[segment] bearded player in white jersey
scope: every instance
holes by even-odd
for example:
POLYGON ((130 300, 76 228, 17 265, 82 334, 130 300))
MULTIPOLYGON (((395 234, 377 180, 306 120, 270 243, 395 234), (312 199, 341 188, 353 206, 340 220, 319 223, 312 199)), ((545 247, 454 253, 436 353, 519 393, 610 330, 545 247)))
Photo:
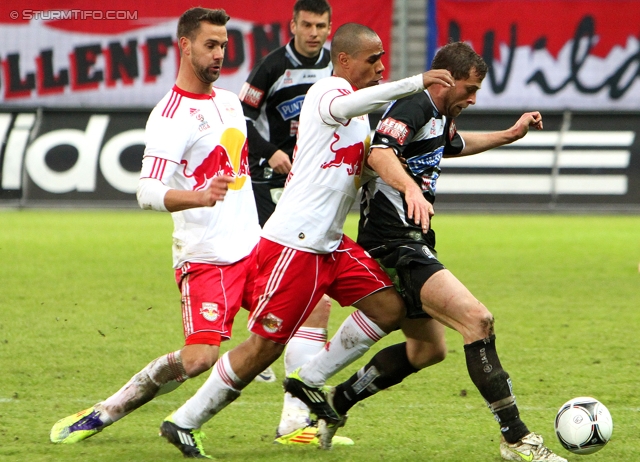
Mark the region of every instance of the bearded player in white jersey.
MULTIPOLYGON (((193 440, 203 424, 237 398, 254 377, 279 357, 287 343, 325 293, 343 306, 354 305, 357 309, 341 327, 358 348, 349 348, 349 342, 340 345, 344 366, 361 355, 366 349, 397 326, 404 314, 404 305, 385 272, 361 247, 343 234, 342 227, 355 198, 365 154, 369 148, 370 126, 366 114, 394 99, 420 92, 432 84, 453 85, 453 79, 447 70, 435 70, 396 82, 378 85, 384 69, 381 59, 384 52, 380 38, 368 27, 351 23, 340 27, 333 38, 331 53, 335 76, 322 79, 310 88, 303 103, 293 165, 281 198, 274 213, 265 225, 257 250, 258 272, 249 324, 250 338, 220 358, 206 382, 194 396, 162 423, 161 432, 165 435, 177 435, 172 441, 184 455, 194 454, 193 440)), ((199 446, 200 457, 205 457, 204 450, 199 446)))
MULTIPOLYGON (((183 348, 155 359, 133 377, 115 394, 87 409, 57 422, 51 430, 50 438, 53 443, 75 443, 94 435, 160 394, 173 390, 181 383, 210 369, 217 360, 221 341, 230 338, 233 319, 241 306, 249 308, 251 304, 256 265, 252 250, 258 242, 260 230, 249 174, 245 117, 237 95, 212 86, 219 76, 227 40, 226 24, 229 18, 224 10, 193 8, 183 13, 177 25, 181 58, 176 84, 151 112, 145 131, 145 150, 138 190, 138 201, 142 208, 171 213, 174 221, 173 244, 173 262, 176 280, 182 295, 182 309, 185 344, 183 348)), ((193 433, 194 444, 199 444, 199 434, 193 433)))

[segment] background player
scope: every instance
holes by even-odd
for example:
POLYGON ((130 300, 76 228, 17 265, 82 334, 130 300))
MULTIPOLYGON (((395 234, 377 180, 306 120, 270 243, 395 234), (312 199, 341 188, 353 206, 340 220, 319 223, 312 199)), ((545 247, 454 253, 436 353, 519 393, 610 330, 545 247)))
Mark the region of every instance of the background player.
POLYGON ((362 25, 350 23, 340 27, 334 36, 331 53, 335 76, 322 79, 312 86, 307 95, 302 109, 295 158, 286 187, 274 213, 263 228, 263 236, 257 248, 258 274, 249 324, 251 335, 247 340, 221 357, 207 380, 194 396, 161 424, 161 433, 185 454, 190 454, 192 436, 203 424, 237 398, 251 380, 280 356, 285 345, 325 292, 344 306, 352 305, 359 309, 346 319, 354 348, 346 341, 342 347, 346 362, 389 332, 389 328, 397 325, 404 314, 404 304, 384 272, 358 245, 343 234, 342 227, 356 194, 364 156, 368 149, 370 130, 367 114, 396 98, 419 92, 435 82, 445 85, 454 84, 450 72, 437 70, 392 83, 378 85, 384 68, 380 60, 384 52, 380 39, 372 30, 362 25))
MULTIPOLYGON (((171 212, 174 221, 173 258, 176 280, 181 291, 185 347, 153 360, 112 396, 90 408, 61 420, 52 427, 50 438, 54 443, 74 443, 92 436, 160 394, 173 390, 181 383, 210 369, 217 359, 221 341, 230 338, 233 318, 241 306, 250 307, 255 272, 254 247, 258 240, 260 229, 249 177, 246 144, 246 125, 239 100, 235 94, 212 86, 219 76, 227 43, 226 24, 229 18, 223 10, 193 8, 182 14, 177 25, 181 57, 176 84, 150 113, 145 132, 145 150, 138 190, 138 200, 142 208, 171 212)), ((192 436, 199 441, 198 433, 192 436)))
MULTIPOLYGON (((249 147, 249 164, 260 224, 264 225, 275 209, 291 167, 292 157, 298 131, 300 109, 305 96, 312 84, 332 73, 330 54, 324 45, 331 31, 331 8, 327 0, 296 0, 293 9, 293 17, 290 23, 291 39, 286 45, 271 52, 254 67, 240 93, 240 97, 246 118, 249 147)), ((330 299, 325 296, 320 301, 310 316, 298 330, 287 346, 284 357, 285 374, 289 373, 306 362, 326 344, 327 328, 331 305, 330 299)), ((281 419, 277 429, 275 441, 282 444, 317 444, 316 426, 311 424, 308 407, 299 400, 285 393, 281 419)), ((351 439, 340 437, 334 440, 334 444, 354 444, 351 439)), ((266 376, 264 372, 257 376, 256 380, 266 376)))
MULTIPOLYGON (((410 374, 444 359, 446 352, 443 324, 460 332, 463 337, 468 370, 471 378, 500 424, 502 439, 500 447, 502 457, 508 460, 565 461, 543 445, 542 437, 529 431, 520 418, 509 376, 503 369, 496 353, 493 315, 436 259, 435 234, 430 225, 441 158, 470 155, 513 142, 525 136, 531 127, 542 130, 542 118, 539 112, 526 113, 508 130, 486 134, 468 133, 462 136, 458 133, 453 119, 476 100, 476 95, 487 72, 485 61, 465 43, 450 43, 439 50, 434 59, 432 69, 449 69, 456 81, 455 87, 433 85, 423 92, 394 102, 388 109, 377 127, 368 162, 378 175, 367 182, 363 189, 358 241, 371 255, 396 274, 407 308, 407 317, 401 325, 407 342, 384 348, 364 367, 349 379, 327 393, 328 407, 336 412, 331 418, 339 421, 356 402, 400 382, 410 374), (399 160, 400 155, 406 160, 406 170, 399 160)), ((336 360, 330 350, 321 353, 293 376, 311 385, 319 385, 336 371, 328 370, 336 360)), ((320 434, 321 444, 328 438, 320 434)))

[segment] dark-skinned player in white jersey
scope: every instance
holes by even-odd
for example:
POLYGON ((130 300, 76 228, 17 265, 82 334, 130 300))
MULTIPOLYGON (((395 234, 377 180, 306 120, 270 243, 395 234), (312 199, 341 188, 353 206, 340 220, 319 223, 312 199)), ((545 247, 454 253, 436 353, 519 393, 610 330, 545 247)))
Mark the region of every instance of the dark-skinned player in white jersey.
MULTIPOLYGON (((360 357, 366 349, 397 326, 405 314, 404 303, 384 271, 360 246, 344 235, 342 227, 356 196, 365 155, 368 151, 371 132, 367 114, 398 98, 421 92, 432 84, 453 85, 453 79, 447 70, 433 70, 399 81, 379 85, 384 67, 380 60, 385 51, 377 34, 366 26, 349 22, 338 29, 333 37, 331 55, 335 75, 318 81, 307 92, 302 108, 294 161, 284 191, 275 211, 265 225, 257 249, 258 274, 255 280, 254 299, 249 320, 250 337, 220 358, 208 379, 195 395, 162 423, 162 433, 177 436, 170 441, 184 454, 192 454, 194 446, 190 442, 204 423, 228 406, 255 377, 281 355, 287 343, 323 295, 327 294, 343 306, 353 306, 357 308, 345 321, 357 347, 344 346, 342 358, 347 365, 353 356, 360 357), (201 407, 203 398, 207 404, 201 407)), ((203 448, 198 447, 201 457, 205 456, 203 448)))

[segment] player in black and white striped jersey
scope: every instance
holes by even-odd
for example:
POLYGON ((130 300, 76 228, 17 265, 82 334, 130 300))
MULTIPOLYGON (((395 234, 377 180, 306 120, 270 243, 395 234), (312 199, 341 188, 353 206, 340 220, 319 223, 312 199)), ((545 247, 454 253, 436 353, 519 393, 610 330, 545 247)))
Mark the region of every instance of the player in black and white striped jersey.
MULTIPOLYGON (((487 72, 487 65, 468 45, 458 42, 444 46, 434 58, 433 69, 449 69, 457 84, 452 88, 435 84, 424 91, 393 102, 379 121, 367 163, 375 172, 363 186, 358 242, 388 270, 405 302, 408 314, 401 326, 407 341, 383 349, 352 377, 325 394, 338 416, 344 415, 357 402, 398 383, 411 374, 443 360, 446 354, 444 325, 457 330, 463 337, 469 375, 499 422, 503 438, 500 447, 502 457, 507 460, 566 461, 545 447, 540 435, 530 432, 520 418, 509 376, 503 369, 496 351, 492 314, 437 260, 435 233, 431 227, 440 160, 444 157, 472 155, 513 142, 525 136, 531 128, 542 129, 542 117, 539 112, 524 113, 510 129, 489 133, 458 133, 453 119, 476 100, 476 95, 487 72)), ((326 366, 336 363, 328 347, 297 372, 306 384, 317 386, 335 372, 326 366)))

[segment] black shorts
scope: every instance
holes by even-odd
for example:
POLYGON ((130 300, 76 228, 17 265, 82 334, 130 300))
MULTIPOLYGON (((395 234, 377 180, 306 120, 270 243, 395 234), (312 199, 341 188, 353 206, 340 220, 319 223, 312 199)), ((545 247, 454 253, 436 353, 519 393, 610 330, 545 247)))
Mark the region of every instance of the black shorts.
POLYGON ((263 227, 266 222, 274 211, 280 196, 282 194, 283 186, 278 187, 267 183, 252 183, 252 186, 256 203, 260 226, 263 227))
POLYGON ((383 269, 388 273, 394 283, 396 289, 402 297, 405 303, 407 311, 406 317, 410 319, 423 318, 431 318, 428 314, 423 311, 420 296, 420 292, 423 285, 432 275, 441 270, 445 269, 444 265, 438 260, 436 251, 423 243, 414 242, 398 244, 391 252, 376 259, 383 269))

